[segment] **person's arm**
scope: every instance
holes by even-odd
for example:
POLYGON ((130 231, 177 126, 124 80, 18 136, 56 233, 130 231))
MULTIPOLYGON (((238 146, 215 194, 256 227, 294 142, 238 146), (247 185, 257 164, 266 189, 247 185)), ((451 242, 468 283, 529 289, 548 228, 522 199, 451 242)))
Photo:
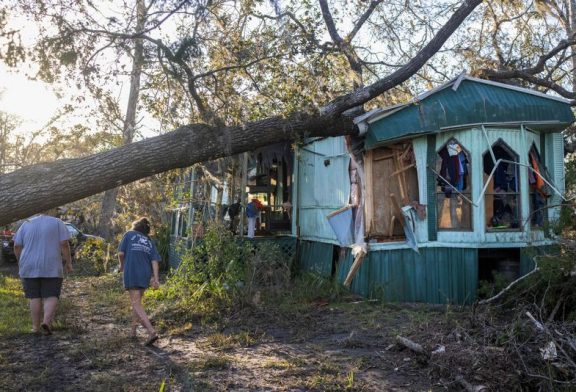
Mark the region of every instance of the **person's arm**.
POLYGON ((19 262, 21 254, 23 247, 22 245, 18 245, 14 244, 14 251, 17 262, 19 262))
POLYGON ((159 262, 156 260, 152 260, 153 277, 152 286, 155 290, 156 289, 159 287, 159 262))
POLYGON ((118 252, 119 268, 119 272, 123 272, 124 270, 125 253, 121 251, 118 252))
POLYGON ((64 240, 60 242, 60 244, 61 252, 64 264, 64 266, 65 270, 69 273, 73 271, 72 264, 71 253, 70 249, 70 245, 68 240, 64 240))

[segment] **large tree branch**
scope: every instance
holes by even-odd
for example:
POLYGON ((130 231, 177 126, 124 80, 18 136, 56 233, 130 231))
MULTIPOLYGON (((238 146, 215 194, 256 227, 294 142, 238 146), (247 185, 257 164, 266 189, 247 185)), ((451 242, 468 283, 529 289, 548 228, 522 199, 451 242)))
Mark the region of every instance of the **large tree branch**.
POLYGON ((345 39, 347 42, 351 42, 367 20, 368 20, 377 7, 384 0, 373 0, 365 11, 354 25, 354 26, 350 33, 346 37, 345 39))
POLYGON ((0 176, 0 225, 5 224, 41 211, 92 195, 120 185, 172 169, 186 167, 198 162, 208 161, 230 154, 236 154, 279 142, 300 139, 309 136, 332 136, 355 133, 352 120, 344 117, 334 118, 321 117, 317 114, 297 113, 287 118, 273 117, 239 126, 220 129, 200 124, 184 126, 172 132, 90 156, 76 159, 63 160, 30 166, 5 175, 0 176))
POLYGON ((539 56, 537 63, 533 66, 521 69, 508 69, 504 70, 482 69, 478 71, 479 76, 493 80, 500 80, 521 79, 542 87, 553 90, 565 98, 572 99, 576 99, 576 92, 571 92, 555 82, 551 79, 545 78, 540 78, 535 75, 545 71, 547 61, 576 44, 576 33, 573 33, 571 37, 560 41, 557 46, 553 48, 548 52, 539 56))
POLYGON ((319 0, 322 15, 326 25, 329 34, 332 40, 337 46, 342 46, 343 40, 338 33, 333 19, 326 0, 319 0))
POLYGON ((474 9, 483 2, 481 0, 466 0, 439 31, 431 41, 413 58, 405 65, 388 76, 370 85, 340 97, 334 100, 322 109, 321 113, 325 116, 337 116, 345 110, 364 104, 373 98, 405 81, 419 70, 442 46, 451 35, 474 9))

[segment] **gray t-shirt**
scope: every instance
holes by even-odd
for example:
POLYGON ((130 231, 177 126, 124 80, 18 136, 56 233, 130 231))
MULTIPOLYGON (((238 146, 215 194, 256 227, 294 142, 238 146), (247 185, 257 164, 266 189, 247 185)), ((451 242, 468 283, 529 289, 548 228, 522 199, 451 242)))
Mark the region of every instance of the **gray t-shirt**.
POLYGON ((39 215, 23 223, 18 230, 14 238, 14 244, 23 247, 19 262, 19 274, 21 278, 32 278, 45 277, 49 278, 58 277, 63 277, 63 266, 60 245, 61 241, 69 240, 70 235, 64 223, 59 219, 51 216, 39 215))

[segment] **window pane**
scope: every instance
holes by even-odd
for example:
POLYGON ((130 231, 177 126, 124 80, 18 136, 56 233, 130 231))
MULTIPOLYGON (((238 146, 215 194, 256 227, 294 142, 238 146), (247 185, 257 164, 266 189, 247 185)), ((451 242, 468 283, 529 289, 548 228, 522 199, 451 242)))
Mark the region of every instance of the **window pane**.
POLYGON ((492 151, 494 155, 494 159, 489 151, 485 152, 483 158, 483 166, 484 184, 488 183, 485 195, 485 225, 487 230, 515 230, 520 229, 521 224, 520 219, 520 187, 519 166, 514 162, 518 162, 518 156, 510 147, 501 140, 492 146, 492 151), (495 160, 499 163, 495 168, 495 160))
MULTIPOLYGON (((452 194, 448 197, 443 193, 437 193, 437 200, 438 222, 438 229, 461 230, 468 230, 472 228, 471 217, 472 205, 460 195, 456 194, 452 194)), ((469 198, 470 194, 464 195, 469 198)))
POLYGON ((545 210, 547 203, 547 199, 550 195, 548 188, 543 178, 546 178, 546 169, 542 162, 539 153, 533 144, 528 155, 528 160, 530 165, 533 170, 528 170, 528 174, 530 194, 530 221, 534 228, 541 227, 544 225, 545 210))
POLYGON ((450 139, 438 152, 438 157, 436 165, 436 169, 440 176, 437 179, 437 184, 436 188, 437 196, 437 206, 438 228, 446 230, 472 230, 472 207, 470 203, 466 198, 471 199, 471 189, 469 155, 456 139, 450 139))
POLYGON ((518 229, 520 227, 519 222, 519 194, 501 194, 495 193, 493 194, 486 194, 486 201, 487 213, 488 211, 489 207, 492 213, 486 215, 491 217, 490 221, 487 223, 487 227, 492 230, 518 229))

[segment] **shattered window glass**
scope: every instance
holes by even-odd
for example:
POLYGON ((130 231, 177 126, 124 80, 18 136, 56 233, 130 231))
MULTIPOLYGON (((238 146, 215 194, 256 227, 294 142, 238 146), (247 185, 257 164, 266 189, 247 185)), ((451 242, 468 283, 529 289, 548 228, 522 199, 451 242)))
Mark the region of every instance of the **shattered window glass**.
POLYGON ((487 231, 517 230, 521 228, 520 219, 520 182, 518 160, 518 156, 510 147, 501 140, 492 146, 492 152, 486 151, 483 156, 483 171, 484 185, 488 184, 485 194, 485 223, 487 231))
POLYGON ((542 162, 540 155, 534 144, 533 144, 528 154, 528 161, 532 170, 528 170, 528 177, 530 196, 530 221, 533 228, 542 228, 544 224, 544 220, 548 198, 552 195, 548 186, 544 180, 544 178, 549 178, 546 168, 542 162))
POLYGON ((450 139, 438 152, 438 157, 436 165, 436 171, 438 174, 436 181, 437 222, 439 230, 472 230, 472 215, 470 169, 470 158, 469 154, 456 139, 450 139))

